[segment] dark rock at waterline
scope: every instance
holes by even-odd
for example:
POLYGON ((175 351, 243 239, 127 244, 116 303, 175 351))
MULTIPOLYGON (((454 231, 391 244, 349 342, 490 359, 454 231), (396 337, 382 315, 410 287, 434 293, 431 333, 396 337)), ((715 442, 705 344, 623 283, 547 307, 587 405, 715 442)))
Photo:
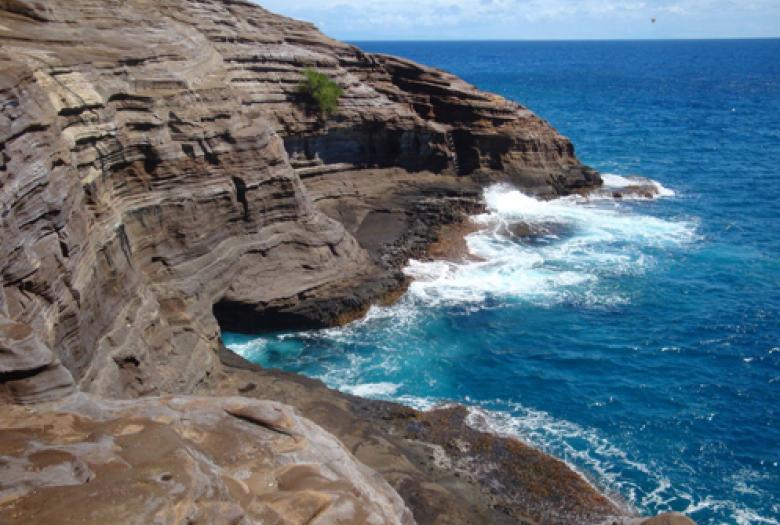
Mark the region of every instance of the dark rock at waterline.
POLYGON ((498 234, 530 242, 538 241, 546 238, 566 236, 571 233, 573 227, 570 223, 555 222, 549 221, 529 223, 520 221, 502 224, 497 231, 498 234))
MULTIPOLYGON (((300 413, 332 433, 354 453, 357 459, 379 472, 400 494, 420 524, 556 524, 616 523, 620 525, 645 525, 647 518, 636 517, 622 504, 605 497, 588 482, 562 462, 522 443, 517 439, 471 428, 485 426, 480 413, 471 414, 465 407, 454 405, 423 412, 395 403, 365 399, 331 390, 319 381, 282 371, 262 368, 246 361, 223 346, 220 356, 225 366, 216 381, 218 387, 205 387, 206 392, 221 395, 233 395, 242 388, 251 397, 268 397, 296 407, 300 413), (248 383, 256 386, 247 392, 248 383)), ((672 521, 668 525, 685 525, 690 522, 672 521)), ((663 520, 670 516, 680 520, 679 515, 664 515, 663 520)))
POLYGON ((629 198, 652 199, 658 197, 660 193, 659 187, 655 182, 648 178, 634 175, 623 178, 628 182, 616 187, 606 184, 601 188, 592 193, 595 195, 611 195, 612 198, 619 199, 629 198))
POLYGON ((612 191, 612 197, 616 199, 622 199, 625 197, 651 199, 658 195, 658 190, 653 186, 628 186, 620 188, 620 191, 612 191))

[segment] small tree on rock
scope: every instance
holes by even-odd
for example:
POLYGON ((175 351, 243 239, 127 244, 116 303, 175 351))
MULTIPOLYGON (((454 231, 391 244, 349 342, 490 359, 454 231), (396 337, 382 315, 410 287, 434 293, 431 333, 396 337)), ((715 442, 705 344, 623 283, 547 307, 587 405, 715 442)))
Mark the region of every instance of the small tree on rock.
POLYGON ((299 92, 307 98, 312 103, 316 105, 321 116, 326 117, 336 111, 340 98, 344 90, 324 74, 315 70, 307 67, 304 71, 304 80, 299 87, 299 92))

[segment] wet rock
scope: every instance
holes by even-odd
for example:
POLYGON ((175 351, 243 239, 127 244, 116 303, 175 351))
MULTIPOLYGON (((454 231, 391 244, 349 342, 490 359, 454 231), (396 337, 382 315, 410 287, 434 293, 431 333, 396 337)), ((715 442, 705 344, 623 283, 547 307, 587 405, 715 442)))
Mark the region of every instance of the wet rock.
POLYGON ((661 193, 658 185, 653 181, 645 177, 637 176, 620 177, 618 185, 612 185, 605 183, 603 187, 593 192, 593 196, 603 196, 608 195, 615 199, 652 199, 658 197, 661 193))
POLYGON ((515 238, 527 242, 540 242, 552 238, 556 238, 571 234, 573 226, 571 224, 558 222, 534 222, 532 223, 519 221, 498 225, 497 233, 511 238, 515 238))

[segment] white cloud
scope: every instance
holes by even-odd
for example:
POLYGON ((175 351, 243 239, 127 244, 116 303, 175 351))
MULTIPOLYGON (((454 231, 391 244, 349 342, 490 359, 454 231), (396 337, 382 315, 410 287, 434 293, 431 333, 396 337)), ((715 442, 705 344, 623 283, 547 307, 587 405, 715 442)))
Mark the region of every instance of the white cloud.
POLYGON ((685 18, 691 24, 693 19, 729 21, 746 25, 755 21, 770 27, 769 22, 780 22, 780 3, 776 0, 292 0, 256 0, 261 4, 276 12, 313 21, 337 37, 404 35, 435 38, 452 35, 463 35, 467 38, 490 38, 492 30, 496 38, 510 37, 514 26, 517 38, 546 26, 548 31, 557 31, 555 23, 563 24, 559 31, 565 31, 570 25, 576 37, 585 31, 576 24, 602 25, 601 32, 621 34, 621 25, 627 22, 646 23, 650 16, 657 16, 660 22, 685 18))

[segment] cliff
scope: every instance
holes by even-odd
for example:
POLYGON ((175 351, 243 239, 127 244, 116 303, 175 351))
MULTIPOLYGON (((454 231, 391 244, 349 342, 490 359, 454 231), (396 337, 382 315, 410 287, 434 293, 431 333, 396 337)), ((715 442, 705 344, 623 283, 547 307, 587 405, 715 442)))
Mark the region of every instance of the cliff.
MULTIPOLYGON (((283 522, 315 522, 394 523, 427 522, 469 523, 522 517, 530 521, 563 523, 576 514, 592 521, 623 512, 559 462, 526 448, 501 453, 494 474, 506 487, 487 495, 478 481, 441 481, 458 469, 437 465, 427 471, 412 462, 426 446, 439 447, 454 435, 504 449, 514 442, 471 432, 460 422, 448 436, 407 429, 409 421, 434 417, 343 396, 312 382, 243 364, 220 347, 220 328, 249 331, 334 325, 360 316, 371 304, 396 298, 406 284, 400 269, 409 256, 423 254, 442 226, 480 208, 482 185, 505 180, 544 196, 585 190, 600 184, 600 176, 577 161, 571 143, 524 107, 477 89, 447 73, 392 57, 369 54, 324 36, 310 25, 274 15, 253 4, 236 0, 0 0, 0 276, 0 391, 5 428, 19 429, 0 439, 0 454, 13 459, 0 463, 0 517, 22 522, 44 493, 60 499, 56 512, 83 512, 66 504, 84 498, 91 479, 105 479, 107 513, 118 464, 138 482, 121 490, 130 499, 123 511, 140 522, 200 519, 215 523, 262 521, 273 510, 283 522), (307 107, 297 89, 305 66, 325 72, 345 90, 337 112, 325 121, 307 107), (292 430, 231 412, 228 406, 277 407, 248 397, 281 400, 322 425, 336 437, 281 407, 292 430), (192 474, 177 485, 147 472, 157 457, 162 467, 192 474), (131 450, 145 442, 149 451, 161 440, 172 454, 144 459, 131 450), (551 485, 544 468, 525 478, 511 472, 528 464, 545 464, 557 473, 551 485), (267 444, 280 435, 306 444, 292 453, 267 444), (178 494, 177 505, 142 506, 150 495, 178 494), (256 468, 275 479, 267 490, 247 485, 256 468), (254 439, 263 459, 238 473, 254 439), (307 474, 284 474, 298 464, 315 464, 307 474), (352 454, 384 475, 373 476, 352 454), (241 442, 225 437, 234 432, 248 435, 241 442), (544 489, 519 496, 535 483, 544 489), (282 489, 282 478, 296 480, 282 489)), ((463 461, 480 461, 476 449, 463 461)))
POLYGON ((127 1, 28 2, 15 0, 2 3, 0 96, 2 101, 2 289, 0 312, 17 330, 27 331, 24 348, 4 368, 5 373, 38 371, 39 378, 5 382, 8 397, 22 401, 58 396, 71 381, 83 390, 118 396, 190 391, 215 368, 220 320, 231 329, 328 325, 352 317, 403 284, 397 267, 429 234, 430 224, 455 219, 459 211, 478 206, 479 180, 503 177, 543 192, 568 191, 598 182, 598 176, 578 163, 570 143, 533 114, 515 104, 481 92, 450 75, 390 57, 370 55, 321 35, 310 25, 277 16, 247 2, 127 1), (338 113, 326 123, 306 108, 297 91, 305 65, 324 71, 345 88, 338 113))

